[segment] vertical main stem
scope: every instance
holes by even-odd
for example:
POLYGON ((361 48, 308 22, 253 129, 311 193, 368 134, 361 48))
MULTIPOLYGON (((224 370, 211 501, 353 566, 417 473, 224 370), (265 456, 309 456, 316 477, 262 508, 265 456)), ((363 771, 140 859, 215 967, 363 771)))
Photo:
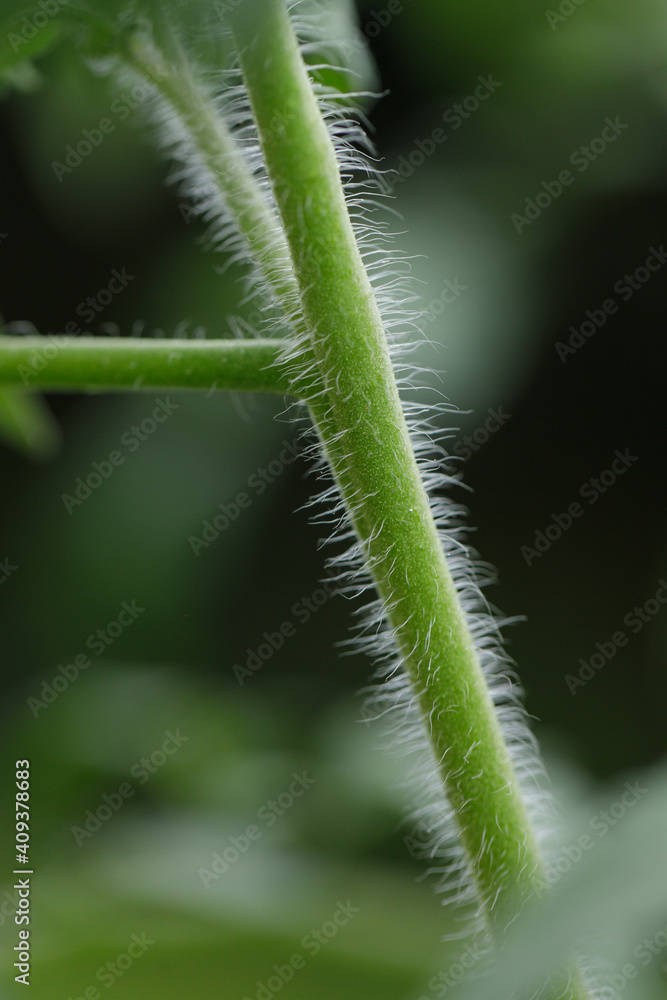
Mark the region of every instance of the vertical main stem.
POLYGON ((377 304, 358 249, 343 194, 335 152, 312 89, 283 0, 243 0, 231 19, 272 188, 288 241, 305 320, 319 372, 322 395, 316 414, 319 435, 334 457, 334 470, 378 590, 384 601, 426 724, 489 924, 501 930, 542 876, 541 856, 458 595, 449 572, 410 441, 377 304))

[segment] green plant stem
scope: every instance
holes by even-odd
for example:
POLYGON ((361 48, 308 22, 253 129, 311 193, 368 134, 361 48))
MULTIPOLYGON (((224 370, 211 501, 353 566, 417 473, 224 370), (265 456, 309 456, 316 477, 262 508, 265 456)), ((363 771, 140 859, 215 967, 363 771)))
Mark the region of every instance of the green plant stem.
POLYGON ((231 20, 271 183, 291 251, 302 307, 319 371, 327 413, 317 428, 325 444, 332 443, 337 457, 334 468, 372 574, 386 607, 423 715, 489 925, 501 930, 544 876, 542 859, 465 617, 446 562, 408 434, 377 305, 359 253, 343 195, 334 149, 323 121, 282 0, 243 0, 231 20), (278 134, 271 126, 276 119, 287 123, 278 134))
MULTIPOLYGON (((205 86, 193 72, 177 39, 166 27, 162 39, 169 49, 169 59, 154 40, 141 31, 130 32, 119 54, 123 64, 152 85, 178 121, 209 179, 216 187, 239 232, 299 343, 301 365, 305 370, 310 360, 310 348, 300 309, 300 295, 290 255, 291 250, 280 223, 264 192, 251 173, 236 140, 227 127, 205 86)), ((337 444, 331 435, 326 441, 318 431, 326 418, 328 402, 317 398, 317 387, 309 384, 302 386, 300 398, 309 400, 309 413, 318 432, 321 447, 331 467, 339 469, 339 476, 345 475, 337 444)), ((275 122, 271 122, 270 128, 276 133, 275 122)))
POLYGON ((285 344, 278 340, 197 340, 79 337, 68 340, 59 347, 58 338, 22 337, 0 337, 0 385, 20 385, 27 388, 54 391, 84 390, 102 392, 121 390, 189 389, 288 394, 297 392, 283 365, 278 363, 285 344))
POLYGON ((175 37, 170 35, 170 59, 161 52, 154 40, 141 31, 133 31, 128 35, 120 56, 126 67, 138 74, 156 90, 171 109, 198 156, 203 167, 215 184, 257 264, 267 280, 277 300, 286 312, 291 312, 298 294, 291 270, 288 248, 278 220, 267 199, 251 173, 243 153, 218 112, 214 102, 200 80, 196 78, 175 37))

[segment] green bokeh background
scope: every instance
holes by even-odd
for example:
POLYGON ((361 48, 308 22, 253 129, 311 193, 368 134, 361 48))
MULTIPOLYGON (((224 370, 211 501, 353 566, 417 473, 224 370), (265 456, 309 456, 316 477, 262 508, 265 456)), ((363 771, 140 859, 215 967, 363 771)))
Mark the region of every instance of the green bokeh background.
MULTIPOLYGON (((124 433, 152 414, 154 396, 130 395, 48 398, 63 436, 55 457, 37 464, 7 447, 0 454, 3 499, 0 556, 18 568, 0 586, 3 645, 2 768, 3 886, 10 886, 13 761, 27 756, 32 764, 33 1000, 83 997, 100 967, 125 951, 133 932, 156 942, 112 987, 116 998, 255 998, 258 986, 348 899, 360 912, 283 989, 291 998, 415 1000, 462 949, 440 939, 452 926, 405 840, 416 826, 403 817, 412 800, 407 762, 384 751, 380 728, 366 723, 360 695, 372 668, 364 655, 340 655, 357 603, 331 598, 306 622, 297 621, 293 605, 317 590, 326 558, 305 506, 317 486, 303 457, 285 467, 259 496, 247 483, 298 435, 281 400, 169 393, 178 408, 133 454, 119 444, 124 433), (26 702, 132 599, 146 610, 54 703, 34 717, 26 702), (316 782, 207 890, 197 873, 305 770, 316 782), (161 747, 166 730, 189 738, 91 838, 78 847, 70 830, 129 779, 132 766, 161 747), (254 502, 197 557, 187 538, 244 490, 254 502), (61 498, 120 446, 127 459, 82 505, 68 513, 61 498), (286 621, 296 631, 242 687, 233 669, 286 621)), ((384 166, 398 168, 489 73, 501 86, 396 188, 397 229, 427 308, 450 280, 467 287, 428 324, 419 362, 442 375, 441 392, 464 411, 454 418, 453 445, 499 408, 511 417, 463 465, 474 545, 497 569, 500 582, 487 593, 507 616, 527 618, 506 630, 536 729, 557 783, 572 797, 606 782, 611 789, 661 759, 665 749, 667 612, 659 613, 574 697, 565 681, 667 578, 665 523, 665 274, 660 270, 564 364, 554 347, 667 237, 667 4, 586 1, 551 26, 544 5, 405 0, 398 8, 359 6, 356 15, 376 64, 356 56, 365 84, 388 93, 365 107, 384 166), (629 470, 529 568, 520 550, 576 499, 583 484, 609 467, 618 448, 638 457, 629 470), (616 116, 629 127, 520 235, 510 219, 616 116)), ((8 323, 27 319, 45 334, 77 319, 77 305, 106 287, 114 268, 135 276, 90 329, 129 333, 137 321, 171 336, 182 321, 213 336, 226 335, 230 316, 243 316, 241 270, 200 249, 205 229, 163 183, 168 172, 139 122, 114 115, 106 82, 90 72, 68 41, 40 60, 34 85, 1 104, 0 310, 8 323), (58 181, 51 165, 109 114, 116 127, 80 166, 58 181)), ((16 941, 13 910, 0 904, 3 962, 16 941)), ((0 997, 21 995, 6 970, 0 997)))

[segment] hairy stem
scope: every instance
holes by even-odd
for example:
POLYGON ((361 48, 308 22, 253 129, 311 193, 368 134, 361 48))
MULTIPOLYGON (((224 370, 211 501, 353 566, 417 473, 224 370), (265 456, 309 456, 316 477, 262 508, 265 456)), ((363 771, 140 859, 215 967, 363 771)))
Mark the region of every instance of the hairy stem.
MULTIPOLYGON (((261 187, 252 174, 237 141, 228 129, 207 89, 193 71, 177 39, 166 29, 164 39, 170 50, 169 59, 154 40, 141 32, 132 32, 120 53, 124 65, 150 83, 176 117, 209 180, 213 182, 256 264, 299 342, 300 370, 308 368, 312 359, 300 306, 300 293, 291 258, 292 247, 288 244, 279 219, 261 187)), ((328 401, 317 397, 318 386, 305 379, 299 397, 308 401, 309 413, 318 432, 321 446, 332 468, 337 469, 339 478, 346 475, 333 434, 326 441, 318 431, 327 416, 328 401)), ((275 127, 276 118, 268 125, 275 135, 283 130, 275 127)))
POLYGON ((73 389, 95 391, 175 389, 221 390, 287 394, 296 392, 283 364, 278 363, 285 346, 280 340, 197 340, 78 337, 59 345, 58 339, 35 336, 0 337, 0 385, 17 385, 49 391, 73 389))
POLYGON ((321 381, 323 406, 319 407, 319 435, 335 456, 334 469, 374 579, 383 599, 419 703, 446 789, 458 818, 460 833, 489 925, 500 931, 544 876, 542 858, 465 617, 441 545, 409 437, 377 304, 359 253, 342 190, 335 152, 323 121, 282 0, 244 0, 231 18, 269 176, 290 248, 303 311, 321 381), (278 134, 270 125, 277 119, 287 124, 278 134))
POLYGON ((238 143, 227 127, 210 95, 195 74, 174 36, 168 35, 171 49, 168 59, 153 40, 143 32, 134 31, 128 37, 120 55, 125 65, 153 86, 175 115, 204 169, 215 184, 255 260, 283 309, 290 312, 298 295, 289 260, 289 253, 278 219, 252 173, 238 143))

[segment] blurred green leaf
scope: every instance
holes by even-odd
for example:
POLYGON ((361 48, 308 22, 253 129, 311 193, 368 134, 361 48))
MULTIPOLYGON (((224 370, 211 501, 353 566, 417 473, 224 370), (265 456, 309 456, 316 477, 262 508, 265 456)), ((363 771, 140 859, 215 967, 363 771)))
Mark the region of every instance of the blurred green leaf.
POLYGON ((13 447, 33 458, 42 460, 51 458, 57 452, 61 439, 60 430, 47 405, 39 395, 18 389, 7 388, 0 391, 0 438, 13 447))
POLYGON ((664 994, 665 941, 667 924, 667 771, 657 769, 632 778, 601 801, 589 800, 576 816, 570 818, 568 837, 561 855, 563 874, 551 875, 552 888, 535 906, 529 906, 513 928, 498 960, 494 962, 488 976, 463 983, 458 993, 460 1000, 498 1000, 505 997, 534 996, 552 971, 562 967, 573 953, 593 954, 602 984, 614 996, 623 991, 626 981, 632 979, 632 996, 655 1000, 664 994))
POLYGON ((35 80, 35 71, 31 67, 31 60, 44 54, 54 47, 63 35, 63 26, 61 22, 49 22, 29 37, 25 37, 15 23, 7 21, 0 30, 0 96, 7 90, 13 87, 21 90, 26 89, 26 82, 35 80))

